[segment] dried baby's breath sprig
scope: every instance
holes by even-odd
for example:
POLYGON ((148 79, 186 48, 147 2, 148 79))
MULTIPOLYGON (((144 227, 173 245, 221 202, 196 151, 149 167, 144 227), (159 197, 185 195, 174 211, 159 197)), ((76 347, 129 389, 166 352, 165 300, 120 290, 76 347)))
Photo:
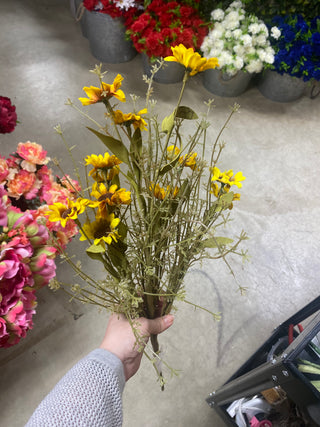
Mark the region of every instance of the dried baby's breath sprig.
MULTIPOLYGON (((176 107, 159 122, 158 117, 150 112, 155 101, 151 99, 153 77, 162 64, 154 64, 150 77, 143 76, 147 86, 145 107, 137 113, 138 98, 133 97, 134 104, 133 113, 123 113, 118 106, 118 101, 125 102, 125 95, 121 89, 122 76, 117 75, 112 84, 107 84, 102 81, 101 67, 96 67, 95 72, 100 80, 100 87, 84 88, 88 98, 79 98, 84 105, 103 103, 107 111, 107 119, 112 125, 88 129, 100 139, 109 152, 88 155, 86 159, 88 197, 83 196, 60 215, 65 223, 70 216, 80 226, 81 240, 87 243, 86 251, 89 257, 102 263, 106 272, 104 280, 97 280, 86 272, 65 253, 64 258, 75 270, 77 279, 82 279, 84 285, 69 288, 68 292, 75 298, 125 315, 132 326, 138 342, 140 338, 134 320, 140 317, 155 318, 170 313, 174 308, 175 301, 180 301, 209 313, 215 320, 219 320, 220 315, 187 300, 183 284, 185 275, 194 264, 206 258, 222 259, 235 277, 227 257, 231 254, 246 257, 246 253, 239 249, 239 245, 247 238, 244 232, 236 240, 224 235, 224 230, 229 221, 230 212, 238 202, 240 194, 231 190, 241 189, 244 178, 241 172, 234 173, 232 169, 221 171, 217 167, 225 145, 220 137, 239 107, 235 104, 212 146, 208 146, 207 135, 211 120, 209 116, 214 100, 205 103, 207 109, 199 120, 198 114, 189 107, 182 104, 183 94, 188 78, 207 67, 213 67, 214 61, 208 62, 189 49, 180 46, 175 48, 171 61, 180 62, 186 69, 176 107), (193 126, 187 137, 182 134, 186 120, 193 126)), ((166 365, 162 358, 157 336, 151 337, 152 352, 149 356, 163 385, 162 366, 166 365)))

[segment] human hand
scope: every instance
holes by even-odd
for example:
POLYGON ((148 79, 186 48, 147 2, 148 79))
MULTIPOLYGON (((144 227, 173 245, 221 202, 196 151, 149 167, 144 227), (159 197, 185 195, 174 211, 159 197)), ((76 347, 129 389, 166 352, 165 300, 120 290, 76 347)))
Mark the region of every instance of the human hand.
MULTIPOLYGON (((130 324, 123 314, 112 314, 109 320, 105 336, 100 346, 100 348, 104 349, 114 354, 121 360, 123 364, 126 381, 136 373, 140 365, 143 353, 139 348, 141 343, 137 343, 137 340, 133 332, 130 324)), ((135 324, 144 343, 146 344, 151 334, 160 334, 171 326, 174 320, 174 316, 169 314, 155 319, 140 318, 135 321, 135 324)))

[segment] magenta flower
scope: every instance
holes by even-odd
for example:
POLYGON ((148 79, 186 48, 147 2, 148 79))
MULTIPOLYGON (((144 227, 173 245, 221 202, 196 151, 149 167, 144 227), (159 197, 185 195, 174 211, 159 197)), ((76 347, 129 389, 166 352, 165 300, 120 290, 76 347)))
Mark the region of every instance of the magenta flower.
POLYGON ((32 258, 29 266, 33 274, 34 282, 34 288, 40 288, 48 284, 53 277, 55 277, 55 273, 56 267, 54 259, 57 250, 55 248, 46 246, 48 247, 38 250, 36 254, 32 258))
POLYGON ((17 121, 16 107, 15 106, 11 104, 11 100, 7 97, 0 96, 0 133, 11 133, 14 129, 16 125, 17 121))
POLYGON ((20 339, 25 337, 28 330, 33 327, 32 317, 35 313, 36 301, 36 297, 34 292, 23 292, 20 299, 15 305, 11 307, 7 314, 1 318, 0 329, 0 347, 9 347, 18 343, 20 339))

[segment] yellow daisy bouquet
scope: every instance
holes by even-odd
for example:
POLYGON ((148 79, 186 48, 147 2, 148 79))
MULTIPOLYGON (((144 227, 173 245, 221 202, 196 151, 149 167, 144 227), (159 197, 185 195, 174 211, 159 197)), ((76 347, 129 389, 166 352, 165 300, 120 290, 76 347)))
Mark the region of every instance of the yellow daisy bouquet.
MULTIPOLYGON (((244 232, 235 240, 219 236, 218 229, 226 224, 233 202, 240 199, 240 195, 231 190, 241 188, 244 177, 241 172, 234 173, 232 169, 221 172, 217 166, 224 144, 220 142, 221 130, 217 139, 210 148, 211 153, 209 161, 205 159, 207 130, 210 125, 207 117, 212 101, 207 102, 207 114, 202 119, 189 107, 181 104, 186 83, 190 76, 209 68, 215 68, 218 64, 215 58, 207 59, 181 45, 172 48, 173 55, 164 60, 179 62, 185 67, 185 74, 177 104, 173 111, 160 122, 152 111, 154 107, 152 96, 152 77, 162 64, 154 65, 151 78, 143 77, 148 85, 145 108, 125 114, 114 104, 127 101, 121 88, 122 76, 118 74, 112 83, 104 83, 100 65, 92 71, 99 77, 100 87, 84 87, 87 97, 79 98, 83 107, 102 102, 106 108, 106 123, 97 129, 87 128, 100 139, 105 148, 105 152, 87 155, 85 162, 88 171, 88 195, 80 194, 76 201, 69 201, 68 205, 56 203, 50 207, 49 217, 52 222, 60 221, 63 226, 70 220, 76 221, 79 226, 81 235, 80 240, 87 243, 86 253, 92 258, 101 262, 105 270, 105 280, 98 280, 89 276, 76 264, 72 264, 78 275, 84 280, 84 285, 72 285, 70 293, 81 301, 91 303, 125 315, 132 324, 139 317, 153 318, 171 313, 175 299, 193 304, 186 299, 183 284, 184 277, 191 265, 205 258, 223 258, 230 267, 225 258, 229 253, 246 255, 238 249, 240 241, 246 238, 244 232), (193 133, 186 138, 181 132, 185 121, 194 123, 193 133)), ((152 355, 147 356, 156 363, 161 358, 157 336, 151 336, 152 355)), ((235 105, 226 121, 226 125, 239 106, 235 105)), ((162 382, 161 367, 154 363, 162 382)), ((216 319, 220 316, 211 312, 216 319)))

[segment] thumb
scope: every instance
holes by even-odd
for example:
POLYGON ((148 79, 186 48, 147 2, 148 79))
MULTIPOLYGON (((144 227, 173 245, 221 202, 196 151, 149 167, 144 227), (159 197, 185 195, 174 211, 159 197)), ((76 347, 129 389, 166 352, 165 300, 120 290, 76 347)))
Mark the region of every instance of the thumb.
POLYGON ((156 335, 161 333, 167 329, 172 325, 174 320, 174 316, 170 314, 169 314, 162 317, 159 317, 155 319, 146 319, 147 321, 145 327, 147 330, 149 334, 151 334, 156 335))

